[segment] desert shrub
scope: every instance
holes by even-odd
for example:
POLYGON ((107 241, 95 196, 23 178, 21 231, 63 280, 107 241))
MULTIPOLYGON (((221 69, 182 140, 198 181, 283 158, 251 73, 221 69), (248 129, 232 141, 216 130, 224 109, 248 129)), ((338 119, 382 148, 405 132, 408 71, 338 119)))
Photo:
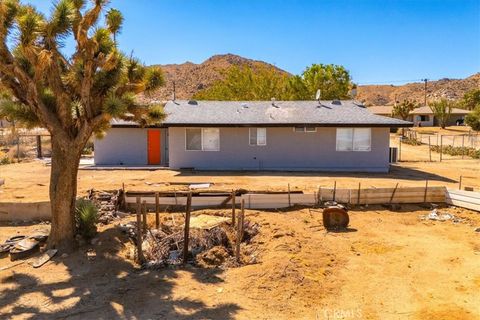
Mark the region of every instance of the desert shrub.
POLYGON ((22 159, 27 157, 28 152, 26 147, 21 145, 19 146, 21 147, 14 146, 9 149, 8 154, 7 154, 9 159, 12 161, 18 157, 18 158, 22 159))
POLYGON ((415 146, 422 145, 422 144, 418 139, 412 138, 404 138, 403 140, 402 138, 402 143, 405 143, 406 144, 415 146))
POLYGON ((97 231, 96 224, 98 220, 98 210, 92 201, 86 200, 82 199, 82 200, 77 201, 76 210, 76 217, 77 231, 83 238, 87 240, 92 239, 96 235, 97 231))
MULTIPOLYGON (((475 148, 465 147, 455 147, 447 145, 442 147, 442 153, 454 156, 459 156, 463 155, 474 158, 475 159, 480 159, 480 150, 476 150, 475 148)), ((431 146, 432 151, 440 153, 440 146, 431 146)))
POLYGON ((12 163, 11 162, 8 156, 2 152, 0 150, 0 165, 4 165, 12 163))
POLYGON ((82 151, 82 155, 90 155, 92 154, 94 149, 94 145, 92 141, 88 141, 83 150, 82 151))
POLYGON ((469 125, 472 129, 476 131, 480 131, 480 106, 477 106, 472 113, 468 114, 465 119, 466 124, 469 125))

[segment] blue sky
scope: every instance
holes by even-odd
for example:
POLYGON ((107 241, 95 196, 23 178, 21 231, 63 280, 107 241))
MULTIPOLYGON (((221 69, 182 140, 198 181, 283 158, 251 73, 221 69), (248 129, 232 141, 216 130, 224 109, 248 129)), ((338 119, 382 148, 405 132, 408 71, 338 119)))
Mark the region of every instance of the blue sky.
MULTIPOLYGON (((217 0, 112 0, 110 6, 121 9, 126 19, 122 33, 119 37, 120 47, 126 52, 132 52, 147 64, 181 63, 187 61, 199 63, 214 54, 231 53, 254 59, 267 61, 292 73, 301 73, 304 68, 313 63, 331 63, 343 65, 350 71, 355 82, 362 84, 381 83, 400 83, 417 79, 462 78, 480 71, 480 0, 335 0, 319 1, 245 0, 241 1, 217 0)), ((29 2, 38 6, 41 11, 48 12, 50 0, 34 0, 29 2)))

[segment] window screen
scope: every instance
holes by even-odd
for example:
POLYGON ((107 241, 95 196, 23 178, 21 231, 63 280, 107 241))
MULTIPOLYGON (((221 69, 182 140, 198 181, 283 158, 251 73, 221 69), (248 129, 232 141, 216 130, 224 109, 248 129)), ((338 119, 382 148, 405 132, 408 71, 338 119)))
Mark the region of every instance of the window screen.
POLYGON ((249 144, 252 145, 257 145, 261 146, 266 145, 266 128, 250 128, 249 139, 249 144))
POLYGON ((220 145, 219 128, 186 128, 186 151, 219 151, 220 145))
POLYGON ((218 151, 220 146, 219 135, 219 129, 217 128, 204 128, 206 129, 201 129, 203 130, 202 149, 205 151, 218 151))
POLYGON ((353 145, 352 147, 353 135, 353 128, 337 128, 336 143, 336 150, 339 151, 352 151, 353 145))
POLYGON ((295 127, 294 130, 296 132, 316 132, 316 127, 295 127))
POLYGON ((371 149, 371 129, 369 128, 356 128, 354 129, 353 150, 356 151, 370 151, 371 149))
POLYGON ((371 151, 371 128, 337 128, 336 147, 336 151, 371 151))
POLYGON ((202 150, 202 129, 198 129, 197 128, 193 129, 186 129, 186 150, 193 151, 197 150, 202 150))

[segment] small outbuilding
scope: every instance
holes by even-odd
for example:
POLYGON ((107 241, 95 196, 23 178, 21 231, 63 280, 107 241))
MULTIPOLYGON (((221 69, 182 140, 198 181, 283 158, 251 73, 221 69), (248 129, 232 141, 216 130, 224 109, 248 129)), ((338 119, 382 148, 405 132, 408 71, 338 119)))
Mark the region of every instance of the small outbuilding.
POLYGON ((166 119, 159 127, 141 128, 133 122, 114 120, 111 128, 103 139, 95 140, 95 165, 113 165, 142 166, 149 165, 164 166, 175 169, 222 170, 268 170, 386 172, 389 170, 389 128, 410 127, 413 123, 373 114, 357 101, 329 101, 170 101, 165 104, 166 119))

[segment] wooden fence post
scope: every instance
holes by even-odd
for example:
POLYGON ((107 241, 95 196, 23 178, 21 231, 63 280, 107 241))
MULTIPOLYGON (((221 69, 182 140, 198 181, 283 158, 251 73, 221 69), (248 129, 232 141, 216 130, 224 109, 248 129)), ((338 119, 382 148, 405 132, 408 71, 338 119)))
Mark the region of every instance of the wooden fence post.
POLYGON ((337 201, 336 200, 336 181, 334 181, 333 197, 333 202, 337 201))
POLYGON ((185 220, 184 233, 184 237, 183 258, 183 264, 186 264, 188 259, 188 252, 189 238, 190 218, 191 210, 192 194, 190 191, 187 196, 186 211, 185 220))
POLYGON ((430 162, 432 161, 432 157, 431 142, 431 136, 428 137, 429 153, 429 158, 430 162))
POLYGON ((397 183, 392 193, 389 203, 389 205, 391 205, 393 201, 394 197, 395 194, 398 187, 399 183, 397 183))
POLYGON ((358 188, 357 201, 357 205, 360 205, 361 187, 361 183, 359 182, 358 188))
POLYGON ((440 162, 442 161, 443 145, 443 135, 441 135, 440 138, 440 162))
POLYGON ((20 143, 21 139, 19 134, 17 140, 17 162, 20 162, 20 143))
POLYGON ((42 147, 41 136, 39 135, 36 136, 37 148, 37 158, 43 158, 42 151, 42 147))
POLYGON ((235 226, 235 222, 236 200, 236 191, 232 191, 232 215, 231 220, 232 226, 235 226))
POLYGON ((237 230, 236 244, 235 251, 235 255, 237 263, 240 263, 241 259, 240 258, 240 245, 243 238, 243 230, 244 214, 244 210, 245 206, 244 199, 242 199, 241 204, 241 211, 239 216, 238 217, 237 230))
POLYGON ((424 199, 424 203, 428 202, 425 200, 427 200, 428 184, 428 178, 425 183, 424 199))
POLYGON ((145 259, 143 254, 142 245, 143 240, 141 222, 142 218, 141 217, 142 206, 141 205, 141 200, 139 196, 136 197, 137 207, 136 214, 137 240, 136 238, 137 244, 137 261, 140 265, 141 264, 145 262, 145 259))
POLYGON ((159 229, 160 225, 159 208, 159 194, 157 191, 155 194, 155 221, 156 229, 159 229))
POLYGON ((143 226, 143 233, 146 234, 147 230, 147 209, 146 200, 143 200, 142 207, 143 226))
POLYGON ((403 136, 399 137, 399 143, 398 156, 398 160, 400 163, 401 159, 401 152, 402 148, 401 150, 402 144, 402 137, 403 136))
POLYGON ((461 174, 459 181, 459 190, 463 189, 462 188, 462 176, 461 174))
POLYGON ((288 182, 288 207, 291 207, 291 200, 290 189, 290 185, 288 182))
POLYGON ((464 159, 465 153, 464 147, 465 145, 465 135, 462 135, 462 159, 464 159))

